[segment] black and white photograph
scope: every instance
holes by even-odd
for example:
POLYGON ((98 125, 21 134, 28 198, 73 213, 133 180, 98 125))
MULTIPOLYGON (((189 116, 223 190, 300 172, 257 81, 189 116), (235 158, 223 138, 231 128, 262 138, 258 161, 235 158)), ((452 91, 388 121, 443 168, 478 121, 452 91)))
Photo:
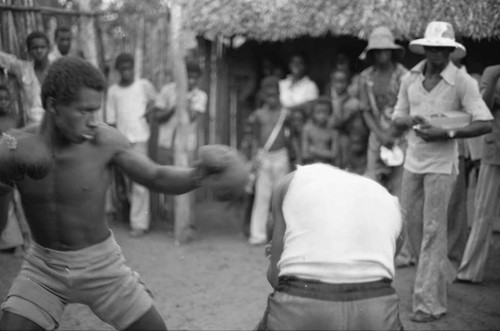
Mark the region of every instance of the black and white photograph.
POLYGON ((0 0, 0 330, 259 330, 500 330, 500 0, 0 0))

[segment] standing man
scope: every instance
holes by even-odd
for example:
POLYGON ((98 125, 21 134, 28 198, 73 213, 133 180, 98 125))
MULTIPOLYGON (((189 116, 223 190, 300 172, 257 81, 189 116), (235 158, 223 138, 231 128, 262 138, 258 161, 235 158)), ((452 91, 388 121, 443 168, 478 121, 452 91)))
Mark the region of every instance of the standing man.
POLYGON ((279 82, 280 101, 282 106, 292 111, 300 110, 308 117, 310 112, 310 107, 313 100, 317 99, 319 95, 319 91, 316 85, 306 74, 306 64, 305 55, 299 53, 295 53, 290 57, 289 66, 290 74, 284 79, 279 82))
POLYGON ((54 62, 57 59, 63 56, 76 55, 83 57, 81 53, 75 51, 71 49, 72 43, 72 32, 70 27, 64 26, 60 26, 62 27, 57 27, 54 33, 54 40, 56 45, 52 51, 49 55, 49 59, 50 63, 54 62))
POLYGON ((244 166, 235 152, 223 146, 207 146, 200 150, 200 161, 194 169, 157 165, 144 156, 134 152, 125 136, 117 130, 97 120, 97 113, 101 107, 106 82, 101 73, 89 63, 76 57, 65 57, 54 62, 42 87, 42 98, 46 112, 41 125, 10 132, 0 138, 0 194, 8 194, 14 185, 19 189, 26 215, 34 240, 18 276, 15 280, 2 307, 3 313, 0 320, 0 330, 53 330, 57 328, 65 306, 70 302, 86 304, 100 318, 118 330, 166 330, 165 323, 154 306, 150 291, 142 282, 139 275, 127 266, 121 251, 105 219, 105 196, 111 180, 111 167, 116 166, 133 179, 155 190, 173 194, 183 194, 203 185, 223 192, 245 179, 244 166), (226 178, 231 169, 239 171, 244 176, 226 178))
MULTIPOLYGON (((154 106, 148 115, 150 119, 155 121, 159 124, 158 145, 158 162, 162 164, 171 165, 174 163, 174 143, 176 130, 178 123, 177 117, 175 116, 176 110, 177 95, 175 83, 169 83, 162 88, 157 97, 154 106)), ((199 82, 202 72, 200 66, 195 61, 187 61, 186 66, 188 80, 187 105, 187 109, 189 117, 188 148, 190 152, 189 159, 189 163, 193 162, 194 158, 199 146, 199 138, 200 124, 206 111, 208 99, 207 93, 199 88, 199 82)), ((166 201, 169 201, 169 207, 173 212, 173 202, 167 197, 166 201)), ((193 208, 195 196, 191 194, 190 199, 193 208)), ((194 230, 194 218, 190 222, 191 230, 194 230)))
POLYGON ((483 155, 481 162, 475 198, 475 206, 472 227, 458 273, 457 277, 459 281, 478 283, 483 281, 485 264, 489 248, 493 223, 498 213, 499 204, 498 199, 500 195, 500 79, 500 65, 486 67, 481 80, 481 90, 484 100, 493 113, 494 118, 493 127, 493 131, 485 136, 483 143, 483 155))
MULTIPOLYGON (((152 84, 146 79, 135 79, 134 74, 134 59, 131 54, 123 53, 116 57, 115 67, 118 71, 120 75, 120 82, 111 86, 108 91, 106 107, 108 123, 114 126, 125 135, 132 145, 132 150, 136 153, 146 156, 148 155, 148 140, 150 136, 150 130, 145 115, 149 104, 153 102, 156 96, 156 91, 152 84)), ((138 237, 144 235, 149 228, 150 222, 150 195, 148 189, 141 185, 130 182, 129 191, 131 236, 138 237)))
POLYGON ((369 37, 367 46, 361 55, 361 59, 367 59, 374 64, 360 73, 360 99, 363 116, 370 131, 368 144, 366 176, 377 181, 385 187, 393 194, 399 197, 401 182, 402 166, 389 166, 381 159, 381 146, 391 149, 398 144, 398 137, 391 121, 391 116, 393 112, 402 78, 408 72, 398 61, 404 53, 403 47, 395 43, 395 39, 391 31, 386 27, 382 26, 374 29, 369 37))
POLYGON ((4 53, 0 51, 0 67, 12 72, 16 77, 21 88, 23 99, 22 101, 25 114, 25 124, 34 123, 40 123, 44 113, 40 97, 41 85, 44 80, 50 65, 48 58, 49 47, 50 45, 48 37, 42 32, 38 31, 34 31, 27 36, 26 43, 30 60, 26 61, 21 60, 10 54, 4 53))
POLYGON ((413 314, 411 319, 416 322, 429 322, 439 319, 447 310, 447 281, 454 279, 454 270, 447 256, 447 211, 450 195, 458 168, 458 153, 455 138, 468 138, 488 133, 491 129, 492 116, 481 97, 477 84, 472 77, 457 68, 450 60, 450 56, 464 57, 466 53, 465 47, 455 41, 453 28, 448 22, 430 22, 426 29, 424 38, 415 40, 410 43, 410 50, 418 54, 425 54, 425 59, 414 67, 403 79, 394 113, 392 117, 396 126, 401 130, 411 129, 408 136, 408 147, 404 167, 401 200, 402 207, 406 212, 409 242, 414 255, 418 259, 418 263, 413 295, 413 314), (461 128, 448 130, 430 124, 428 120, 434 117, 446 117, 449 112, 458 110, 470 115, 471 123, 461 128))

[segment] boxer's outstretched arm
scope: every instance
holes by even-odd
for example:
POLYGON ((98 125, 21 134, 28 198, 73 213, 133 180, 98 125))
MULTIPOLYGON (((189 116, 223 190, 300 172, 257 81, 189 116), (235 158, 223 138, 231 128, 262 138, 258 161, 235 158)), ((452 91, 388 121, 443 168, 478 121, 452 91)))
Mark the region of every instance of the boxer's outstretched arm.
POLYGON ((199 176, 196 168, 184 168, 172 166, 163 166, 155 163, 145 156, 132 152, 129 148, 116 154, 113 160, 113 164, 115 165, 134 181, 151 189, 170 194, 181 194, 186 193, 200 186, 201 176, 199 176))

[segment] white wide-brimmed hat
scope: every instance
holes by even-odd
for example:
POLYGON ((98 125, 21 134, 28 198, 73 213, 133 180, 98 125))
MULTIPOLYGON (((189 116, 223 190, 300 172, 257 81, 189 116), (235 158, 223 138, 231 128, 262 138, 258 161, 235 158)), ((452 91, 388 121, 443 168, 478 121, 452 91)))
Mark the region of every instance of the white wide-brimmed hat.
POLYGON ((360 54, 359 58, 362 60, 365 60, 369 51, 379 49, 387 49, 397 51, 399 51, 401 56, 404 54, 404 48, 401 46, 395 43, 395 38, 393 34, 390 29, 384 26, 381 26, 374 29, 370 34, 368 38, 368 44, 364 51, 360 54))
POLYGON ((424 34, 424 38, 414 40, 410 42, 409 49, 413 52, 419 54, 425 54, 424 50, 424 46, 435 47, 451 47, 456 49, 451 54, 452 57, 457 58, 463 58, 466 54, 466 48, 461 44, 455 41, 455 34, 452 25, 447 22, 433 21, 428 24, 424 34))

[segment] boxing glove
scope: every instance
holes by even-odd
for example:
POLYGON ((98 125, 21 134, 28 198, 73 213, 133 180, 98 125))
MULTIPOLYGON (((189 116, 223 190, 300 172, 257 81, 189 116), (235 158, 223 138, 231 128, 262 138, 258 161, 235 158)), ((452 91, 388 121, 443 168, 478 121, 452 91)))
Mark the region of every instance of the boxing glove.
POLYGON ((13 136, 5 133, 0 136, 0 180, 5 183, 10 183, 24 179, 27 176, 36 180, 44 178, 48 174, 52 167, 52 155, 48 146, 43 141, 40 136, 26 133, 17 134, 13 136))
POLYGON ((235 198, 243 193, 249 179, 249 172, 244 159, 236 150, 224 145, 207 145, 201 147, 198 152, 198 158, 197 167, 201 168, 201 173, 204 173, 204 179, 201 181, 202 185, 210 189, 213 193, 215 198, 222 200, 229 200, 235 198))

